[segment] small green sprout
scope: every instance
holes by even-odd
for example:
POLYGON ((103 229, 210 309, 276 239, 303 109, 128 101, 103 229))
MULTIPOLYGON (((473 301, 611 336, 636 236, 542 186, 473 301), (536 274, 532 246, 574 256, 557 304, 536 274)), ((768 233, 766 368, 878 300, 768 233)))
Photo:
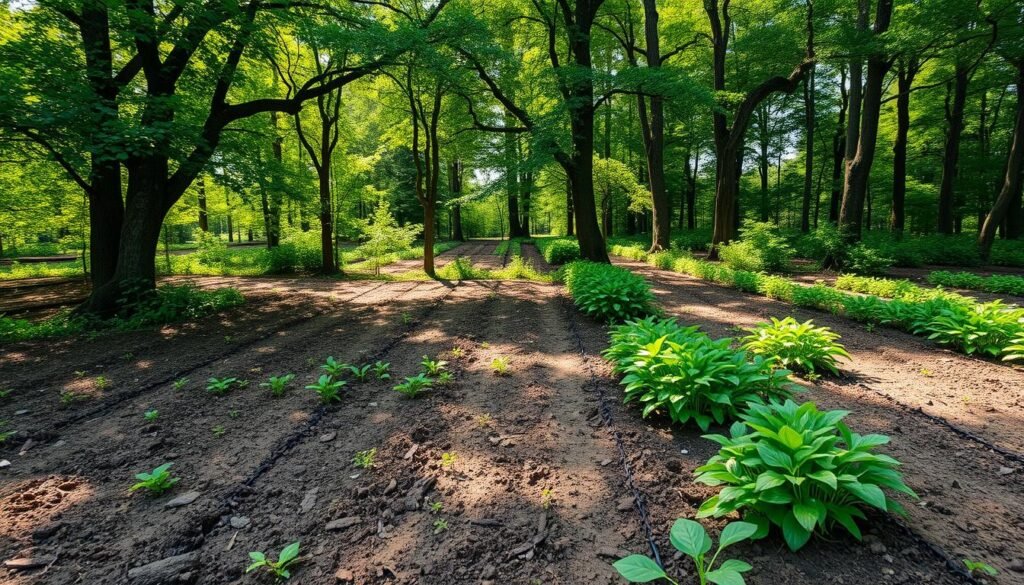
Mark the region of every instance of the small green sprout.
POLYGON ((349 365, 338 361, 332 356, 326 358, 326 362, 319 367, 328 375, 334 379, 340 378, 350 367, 349 365))
POLYGON ((379 380, 389 380, 391 377, 390 371, 391 363, 379 360, 373 364, 374 376, 379 380))
MULTIPOLYGON (((722 550, 731 545, 752 538, 758 529, 756 525, 744 522, 730 522, 723 530, 719 539, 719 546, 709 561, 705 557, 712 547, 712 541, 701 524, 692 520, 677 519, 670 530, 670 541, 675 548, 693 560, 700 585, 711 583, 722 585, 745 583, 741 574, 752 568, 748 563, 734 559, 725 560, 716 568, 715 563, 722 550)), ((664 579, 673 585, 679 585, 677 581, 671 579, 655 561, 643 555, 633 554, 613 563, 613 567, 630 583, 644 583, 660 579, 664 579)))
POLYGON ((347 383, 343 380, 335 380, 329 375, 325 374, 320 376, 316 384, 306 386, 306 389, 315 390, 323 403, 327 403, 341 401, 340 391, 347 383))
POLYGON ((131 361, 135 357, 133 353, 131 352, 127 352, 121 356, 124 361, 131 361))
POLYGON ((368 450, 357 452, 351 461, 355 467, 363 469, 371 469, 374 465, 374 460, 377 453, 377 448, 372 448, 368 450))
POLYGON ((112 384, 105 376, 101 375, 94 378, 94 387, 99 390, 104 390, 112 384))
POLYGON ((373 366, 370 363, 362 366, 352 365, 348 366, 349 371, 357 382, 365 382, 368 378, 371 370, 373 366))
MULTIPOLYGON (((0 430, 0 446, 8 441, 12 437, 16 435, 17 431, 13 430, 4 431, 0 430)), ((0 420, 0 429, 1 429, 7 425, 7 421, 0 420)))
POLYGON ((450 350, 450 354, 452 358, 457 359, 463 357, 465 354, 464 350, 460 347, 456 346, 450 350))
POLYGON ((403 382, 393 387, 393 389, 410 398, 415 398, 423 392, 433 387, 434 381, 423 374, 418 374, 417 376, 411 377, 406 377, 403 382))
POLYGON ((190 382, 189 378, 179 378, 172 383, 172 388, 176 391, 181 390, 190 382))
POLYGON ((174 463, 166 463, 154 469, 149 473, 140 473, 135 475, 139 482, 130 487, 130 491, 136 491, 141 489, 145 489, 152 495, 159 495, 169 490, 178 482, 180 478, 175 478, 171 476, 168 470, 174 463))
POLYGON ((541 493, 541 500, 542 508, 546 510, 550 508, 553 502, 553 490, 550 488, 544 488, 541 493))
POLYGON ((439 385, 446 386, 452 384, 454 380, 454 374, 449 371, 442 371, 437 375, 436 379, 436 383, 439 385))
POLYGON ((238 410, 232 410, 228 412, 228 416, 233 419, 237 419, 240 415, 240 411, 238 410))
POLYGON ((297 541, 285 547, 280 553, 276 561, 270 561, 263 552, 255 551, 249 552, 249 556, 252 563, 246 568, 246 574, 255 571, 261 568, 265 568, 267 572, 274 576, 276 580, 285 580, 291 577, 290 567, 298 562, 298 556, 301 542, 297 541))
POLYGON ((78 394, 69 390, 64 390, 60 393, 59 397, 62 407, 68 407, 72 405, 75 401, 83 398, 78 394))
POLYGON ((969 559, 963 559, 963 562, 969 573, 973 576, 981 574, 985 574, 989 576, 995 576, 998 574, 998 570, 986 563, 978 561, 973 561, 969 559))
POLYGON ((509 360, 505 357, 497 357, 492 360, 491 364, 491 368, 494 373, 499 376, 507 376, 509 373, 509 360))
POLYGON ((143 418, 147 421, 154 421, 158 419, 159 415, 159 411, 155 409, 151 409, 144 412, 143 418))
POLYGON ((411 314, 407 312, 403 312, 401 315, 401 320, 403 325, 409 325, 413 322, 413 318, 411 314))
POLYGON ((432 514, 437 514, 443 511, 443 503, 436 501, 432 501, 434 502, 429 502, 429 508, 432 514))
POLYGON ((441 458, 440 464, 443 469, 450 469, 454 468, 457 458, 457 454, 454 452, 443 452, 441 458))
POLYGON ((492 414, 488 413, 484 413, 475 417, 475 421, 478 427, 483 428, 490 427, 493 422, 492 414))
POLYGON ((75 376, 81 378, 85 376, 87 372, 81 370, 77 370, 73 372, 75 376))
POLYGON ((224 337, 224 341, 227 343, 231 343, 233 341, 234 337, 230 335, 225 335, 224 337))
POLYGON ((284 395, 288 387, 295 377, 295 374, 289 373, 281 376, 271 376, 268 381, 260 384, 261 387, 269 388, 273 397, 280 397, 284 395))
POLYGON ((230 391, 233 386, 237 385, 241 386, 240 380, 233 377, 221 378, 212 377, 208 379, 206 390, 215 395, 224 395, 230 391))
POLYGON ((0 390, 0 400, 5 399, 13 393, 15 391, 12 389, 3 389, 5 390, 0 390))
POLYGON ((424 369, 424 373, 429 376, 436 376, 444 370, 448 363, 447 361, 441 360, 432 360, 427 356, 425 355, 420 363, 424 369))
POLYGON ((218 438, 222 437, 226 432, 226 428, 222 425, 217 425, 211 428, 212 433, 218 438))
POLYGON ((434 532, 435 535, 447 531, 449 527, 447 520, 442 518, 438 518, 433 524, 434 532))

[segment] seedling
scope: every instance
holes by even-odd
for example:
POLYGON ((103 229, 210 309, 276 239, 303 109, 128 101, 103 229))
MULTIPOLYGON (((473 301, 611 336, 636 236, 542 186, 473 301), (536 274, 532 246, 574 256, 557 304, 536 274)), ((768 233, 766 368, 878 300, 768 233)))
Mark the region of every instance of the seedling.
POLYGON ((379 361, 379 360, 373 364, 373 369, 376 379, 381 380, 388 380, 391 378, 390 371, 391 364, 389 362, 379 361))
POLYGON ((153 421, 157 420, 159 416, 159 412, 155 409, 151 409, 146 411, 143 416, 146 421, 153 421))
POLYGON ((424 369, 424 373, 430 376, 436 376, 440 373, 445 370, 445 366, 449 363, 447 361, 439 360, 432 360, 427 356, 425 355, 420 363, 424 369))
POLYGON ((240 411, 238 410, 232 410, 228 412, 228 416, 233 419, 237 419, 240 415, 240 411))
POLYGON ((105 376, 101 375, 94 378, 94 387, 99 390, 104 390, 110 386, 110 382, 105 376))
POLYGON ((280 553, 276 561, 270 561, 263 552, 255 551, 249 552, 249 556, 252 562, 245 571, 249 573, 263 568, 269 573, 274 576, 276 580, 286 580, 291 576, 290 571, 290 567, 298 562, 298 556, 301 542, 297 541, 285 547, 280 553))
POLYGON ((373 366, 370 363, 362 366, 352 365, 348 366, 349 371, 355 380, 361 382, 365 382, 368 378, 371 370, 373 366))
POLYGON ((5 399, 12 394, 14 390, 12 389, 6 389, 4 390, 0 390, 0 400, 5 399))
POLYGON ((998 570, 986 563, 977 561, 973 561, 969 559, 963 559, 963 562, 969 573, 973 576, 984 574, 991 576, 995 576, 998 574, 998 570))
POLYGON ((435 501, 433 502, 429 502, 429 508, 432 514, 437 514, 443 511, 443 503, 435 501))
POLYGON ((291 373, 280 376, 271 376, 268 381, 260 384, 261 387, 269 388, 273 397, 280 397, 284 395, 288 387, 296 376, 291 373))
POLYGON ((489 412, 484 414, 478 415, 475 418, 475 422, 479 427, 484 428, 491 426, 493 419, 489 412))
POLYGON ((464 350, 460 347, 455 346, 450 352, 451 357, 457 359, 463 357, 465 354, 464 350))
POLYGON ((208 379, 206 390, 216 395, 223 395, 230 391, 233 385, 241 385, 240 381, 236 378, 232 377, 226 378, 220 378, 212 377, 208 379))
POLYGON ((401 315, 401 320, 404 325, 409 325, 413 322, 413 318, 411 314, 407 312, 403 312, 401 315))
POLYGON ((80 399, 82 397, 76 393, 69 390, 63 390, 59 396, 61 405, 64 407, 68 407, 72 405, 75 401, 80 399))
POLYGON ((319 367, 326 372, 329 376, 335 379, 340 378, 344 372, 348 370, 350 366, 341 362, 338 362, 333 356, 327 358, 324 364, 319 367))
POLYGON ((921 376, 930 377, 933 375, 931 371, 929 369, 923 368, 920 371, 921 376))
POLYGON ((434 535, 439 534, 448 530, 449 526, 447 520, 439 518, 433 523, 434 531, 434 535))
POLYGON ((509 360, 505 357, 498 357, 493 359, 491 363, 491 367, 494 373, 499 376, 505 376, 509 375, 509 360))
POLYGON ((211 430, 215 437, 219 438, 223 436, 226 432, 226 428, 222 425, 218 425, 211 428, 211 430))
POLYGON ((306 386, 306 389, 310 389, 316 391, 323 403, 327 403, 341 401, 340 391, 347 383, 343 380, 335 380, 329 375, 324 375, 320 376, 316 384, 306 386))
POLYGON ((394 390, 399 392, 410 398, 415 398, 420 394, 425 391, 432 388, 434 381, 423 374, 418 374, 417 376, 411 377, 406 377, 402 383, 394 386, 394 390))
POLYGON ((443 385, 445 386, 451 384, 454 380, 454 375, 449 371, 442 371, 437 375, 436 380, 437 385, 443 385))
POLYGON ((172 384, 172 388, 176 391, 181 390, 191 381, 187 378, 181 378, 176 380, 172 384))
MULTIPOLYGON (((724 548, 750 538, 757 532, 757 525, 744 522, 732 522, 723 529, 719 541, 719 546, 710 560, 705 559, 712 546, 712 541, 701 524, 692 520, 677 519, 670 532, 670 541, 676 549, 693 559, 700 585, 706 585, 710 582, 719 585, 744 583, 742 574, 752 568, 748 563, 733 559, 725 560, 715 569, 716 559, 724 548)), ((663 579, 674 585, 678 585, 678 581, 671 579, 655 561, 645 556, 634 554, 621 559, 612 565, 630 583, 642 583, 663 579)))
POLYGON ((73 372, 75 376, 80 378, 85 376, 86 374, 86 372, 85 371, 77 370, 73 372))
POLYGON ((553 501, 553 490, 550 488, 544 488, 541 493, 541 500, 542 508, 546 510, 550 508, 553 501))
POLYGON ((869 333, 873 332, 876 328, 876 324, 872 322, 869 322, 865 324, 865 330, 869 333))
POLYGON ((440 466, 441 464, 442 469, 450 469, 454 468, 457 458, 457 454, 453 452, 444 452, 441 457, 440 466))
POLYGON ((377 451, 376 447, 368 450, 357 452, 353 458, 352 462, 355 467, 363 469, 369 469, 374 467, 374 461, 377 451))
POLYGON ((127 353, 123 354, 122 359, 125 361, 131 361, 135 357, 133 353, 131 352, 125 352, 127 353))
POLYGON ((130 491, 136 491, 142 489, 147 490, 150 495, 159 495, 169 490, 178 482, 180 478, 175 478, 171 476, 168 470, 174 463, 166 463, 154 469, 149 473, 140 473, 135 475, 139 482, 130 487, 130 491))
POLYGON ((480 346, 482 349, 486 349, 490 348, 490 343, 485 341, 483 342, 482 342, 480 346))
MULTIPOLYGON (((2 445, 18 432, 14 430, 10 430, 8 431, 0 431, 0 445, 2 445)), ((0 428, 3 428, 8 423, 5 421, 0 421, 0 428)))
POLYGON ((231 343, 233 340, 234 339, 233 336, 229 335, 225 335, 224 337, 224 341, 227 343, 231 343))

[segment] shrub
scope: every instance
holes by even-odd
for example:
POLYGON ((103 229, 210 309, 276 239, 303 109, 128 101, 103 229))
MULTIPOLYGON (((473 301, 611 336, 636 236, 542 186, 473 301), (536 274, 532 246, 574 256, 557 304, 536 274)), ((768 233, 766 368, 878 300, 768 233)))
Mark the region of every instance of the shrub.
POLYGON ((764 294, 766 297, 792 302, 795 290, 800 287, 783 277, 767 275, 761 277, 759 283, 757 292, 764 294))
POLYGON ((929 333, 928 338, 941 344, 950 345, 967 354, 981 353, 994 357, 999 356, 1010 344, 1014 337, 1024 332, 1024 310, 1006 306, 999 301, 969 306, 951 305, 924 324, 914 324, 915 332, 929 333))
POLYGON ((821 261, 830 256, 842 256, 846 245, 838 229, 830 223, 826 223, 808 234, 804 234, 797 239, 794 245, 796 252, 800 257, 821 261))
POLYGON ((871 275, 884 274, 894 263, 893 259, 884 255, 880 252, 862 243, 859 243, 851 248, 844 263, 844 269, 858 273, 871 275))
POLYGON ((792 302, 798 306, 815 308, 835 313, 840 312, 847 295, 820 283, 808 287, 795 285, 792 296, 792 302))
POLYGON ((719 424, 735 418, 741 408, 768 398, 790 396, 792 386, 788 381, 788 370, 774 368, 774 361, 755 356, 748 361, 748 353, 731 349, 732 339, 713 340, 694 327, 684 328, 677 326, 674 321, 643 320, 631 323, 617 329, 612 335, 612 344, 604 356, 616 362, 616 371, 625 375, 621 383, 625 386, 625 402, 640 402, 644 417, 655 411, 665 412, 673 422, 685 425, 692 420, 704 431, 713 421, 719 424), (656 333, 665 333, 652 341, 646 342, 656 333))
POLYGON ((841 337, 826 327, 815 327, 812 320, 801 323, 790 316, 780 320, 773 317, 770 323, 762 323, 748 330, 751 334, 741 339, 743 349, 758 355, 775 358, 786 368, 812 373, 822 368, 837 374, 837 357, 850 357, 845 348, 836 342, 841 337))
POLYGON ((848 295, 843 302, 843 311, 844 315, 852 319, 863 322, 878 323, 883 320, 886 310, 887 303, 874 296, 866 296, 848 295))
POLYGON ((586 314, 605 322, 614 323, 645 316, 654 312, 653 304, 654 298, 645 279, 625 269, 606 264, 578 261, 565 266, 565 284, 577 307, 586 314))
POLYGON ((929 274, 928 279, 931 284, 957 288, 977 290, 1000 294, 1010 294, 1018 296, 1024 296, 1024 277, 1008 275, 996 275, 984 277, 968 272, 961 272, 955 273, 944 271, 937 271, 929 274))
POLYGON ((575 239, 550 239, 548 240, 538 240, 538 245, 546 262, 555 265, 560 265, 580 259, 579 245, 575 239))
POLYGON ((746 511, 745 518, 759 526, 759 535, 764 536, 772 525, 779 527, 789 548, 794 551, 803 547, 813 534, 829 534, 838 524, 859 540, 861 533, 856 520, 865 518, 861 508, 866 506, 902 514, 902 507, 886 495, 885 489, 917 497, 904 483, 897 469, 899 463, 891 457, 874 452, 875 448, 888 442, 888 437, 881 435, 859 435, 850 431, 841 421, 848 413, 844 411, 820 412, 812 402, 799 405, 787 400, 784 404, 753 405, 730 430, 730 436, 710 435, 705 437, 720 444, 722 449, 697 471, 697 481, 713 486, 727 485, 720 493, 702 504, 697 517, 719 517, 738 511, 746 511))
POLYGON ((1024 360, 1024 332, 1017 333, 1017 337, 1004 349, 1005 354, 1002 361, 1024 360))
POLYGON ((772 272, 785 272, 790 270, 794 251, 785 238, 774 224, 762 222, 752 224, 744 230, 738 242, 734 242, 720 247, 719 251, 722 261, 731 268, 755 272, 761 271, 772 272))

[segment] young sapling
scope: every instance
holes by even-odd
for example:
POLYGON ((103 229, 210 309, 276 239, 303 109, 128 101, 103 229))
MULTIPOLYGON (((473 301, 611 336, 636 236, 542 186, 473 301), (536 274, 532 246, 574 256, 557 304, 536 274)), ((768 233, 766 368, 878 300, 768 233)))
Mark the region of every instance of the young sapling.
POLYGON ((280 397, 284 395, 288 387, 295 377, 295 374, 290 373, 280 376, 271 376, 268 381, 260 384, 259 386, 269 388, 273 397, 280 397))
POLYGON ((335 380, 329 375, 325 374, 320 376, 316 384, 306 386, 306 389, 314 390, 319 395, 322 402, 326 404, 333 402, 341 401, 340 391, 347 383, 343 380, 335 380))
POLYGON ((355 467, 363 469, 368 469, 373 468, 375 458, 377 451, 376 447, 368 450, 357 452, 353 458, 352 462, 355 467))
POLYGON ((379 360, 373 364, 374 377, 375 376, 377 380, 389 380, 391 377, 390 371, 391 363, 379 360))
POLYGON ((300 542, 296 541, 283 549, 278 556, 277 561, 271 561, 266 557, 265 553, 257 551, 249 552, 249 556, 252 563, 246 568, 246 574, 263 568, 278 580, 285 580, 291 577, 290 567, 297 563, 300 546, 300 542))
POLYGON ((130 487, 130 491, 136 491, 142 489, 146 490, 151 495, 159 495, 171 489, 180 479, 171 476, 168 470, 174 463, 166 463, 147 473, 145 472, 136 474, 137 483, 130 487))

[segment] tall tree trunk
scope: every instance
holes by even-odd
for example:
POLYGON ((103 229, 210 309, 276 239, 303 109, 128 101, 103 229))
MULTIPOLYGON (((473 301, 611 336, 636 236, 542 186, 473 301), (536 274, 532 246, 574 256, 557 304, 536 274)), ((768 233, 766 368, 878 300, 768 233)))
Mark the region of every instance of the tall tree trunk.
POLYGON ((829 221, 834 224, 838 224, 842 193, 842 178, 846 149, 846 133, 847 116, 849 105, 849 93, 846 87, 846 68, 840 66, 840 82, 839 87, 841 98, 836 131, 833 137, 832 150, 833 161, 832 174, 832 185, 829 209, 829 221))
POLYGON ((1003 184, 992 208, 986 218, 978 237, 979 252, 982 258, 987 261, 990 255, 997 229, 1011 213, 1020 213, 1021 174, 1024 169, 1024 99, 1020 98, 1024 95, 1024 58, 1012 62, 1017 71, 1017 94, 1016 115, 1011 145, 1006 164, 1003 184), (1012 209, 1015 198, 1018 209, 1012 209))
MULTIPOLYGON (((671 236, 671 205, 666 187, 664 164, 664 98, 660 95, 651 95, 649 99, 638 94, 638 102, 646 156, 647 160, 648 182, 652 198, 652 242, 649 251, 654 252, 669 249, 671 236), (649 117, 647 110, 649 100, 649 117)), ((646 53, 648 68, 660 69, 662 62, 658 25, 659 17, 655 0, 643 0, 644 13, 646 53)))
POLYGON ((198 221, 200 229, 204 232, 209 232, 207 205, 207 201, 204 177, 200 176, 197 182, 198 194, 198 206, 199 210, 198 221))
POLYGON ((520 179, 520 210, 521 218, 520 222, 521 230, 522 237, 530 237, 531 231, 530 212, 531 214, 531 201, 534 184, 533 171, 527 170, 522 175, 520 179))
POLYGON ((905 229, 905 210, 908 138, 910 123, 909 105, 912 85, 919 68, 919 63, 916 57, 911 56, 905 61, 901 59, 898 64, 897 79, 898 91, 896 108, 897 112, 897 126, 896 135, 893 147, 893 180, 892 201, 890 222, 891 228, 897 240, 901 240, 905 229))
MULTIPOLYGON (((449 177, 451 197, 456 200, 460 198, 462 194, 463 167, 460 159, 456 159, 450 164, 449 177)), ((452 208, 452 238, 457 241, 465 241, 465 238, 462 225, 461 210, 461 204, 456 201, 452 208)))
POLYGON ((571 179, 567 174, 566 183, 566 233, 569 237, 575 235, 574 226, 573 192, 571 183, 571 179))
POLYGON ((947 124, 945 145, 939 194, 938 219, 938 233, 953 234, 955 230, 955 220, 958 213, 956 197, 956 181, 959 171, 959 154, 961 138, 963 130, 966 99, 970 73, 966 65, 956 63, 953 87, 948 89, 945 106, 945 112, 947 124))
MULTIPOLYGON (((270 116, 275 135, 272 144, 272 153, 277 166, 272 177, 269 201, 266 211, 267 215, 266 223, 268 228, 267 237, 267 244, 269 248, 280 246, 281 222, 281 209, 283 201, 283 186, 280 174, 283 163, 283 139, 278 130, 278 112, 271 112, 270 116)), ((292 225, 292 218, 289 205, 288 224, 292 225)))
POLYGON ((805 160, 803 196, 801 218, 801 231, 807 234, 810 230, 810 221, 811 201, 813 193, 813 179, 815 126, 816 122, 815 107, 815 69, 813 65, 804 81, 804 103, 806 131, 805 136, 805 160))
MULTIPOLYGON (((760 184, 759 218, 761 222, 769 222, 770 214, 769 171, 769 149, 770 143, 769 114, 767 104, 762 103, 757 109, 758 131, 758 173, 760 184)), ((742 176, 742 168, 738 173, 742 176)))

